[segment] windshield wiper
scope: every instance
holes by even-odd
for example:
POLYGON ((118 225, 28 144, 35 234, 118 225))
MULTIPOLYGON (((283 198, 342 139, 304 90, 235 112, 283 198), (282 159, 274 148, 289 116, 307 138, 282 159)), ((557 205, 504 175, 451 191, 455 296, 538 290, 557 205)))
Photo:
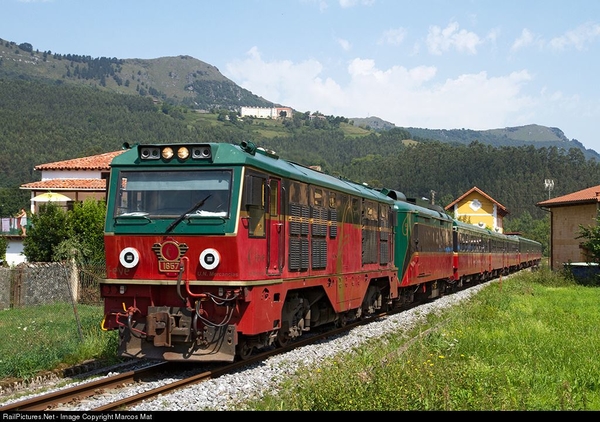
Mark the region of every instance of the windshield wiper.
POLYGON ((167 227, 166 232, 168 233, 172 230, 180 223, 185 219, 186 215, 194 212, 200 208, 211 195, 210 193, 208 196, 207 196, 202 200, 196 204, 191 208, 185 212, 179 217, 175 220, 167 227))

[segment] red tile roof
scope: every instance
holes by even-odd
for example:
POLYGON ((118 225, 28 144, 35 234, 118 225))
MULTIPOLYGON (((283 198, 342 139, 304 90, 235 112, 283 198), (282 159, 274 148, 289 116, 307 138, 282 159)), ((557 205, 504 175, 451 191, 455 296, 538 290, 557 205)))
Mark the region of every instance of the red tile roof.
POLYGON ((584 203, 596 203, 600 202, 600 185, 597 185, 575 192, 562 196, 539 202, 536 205, 540 207, 550 207, 564 205, 578 205, 584 203))
POLYGON ((484 192, 475 186, 451 203, 446 206, 444 209, 449 210, 456 204, 473 192, 476 192, 497 205, 499 209, 500 216, 508 214, 507 208, 492 198, 484 192))
POLYGON ((35 170, 104 170, 108 171, 109 170, 112 159, 126 151, 124 150, 117 151, 91 156, 67 160, 39 165, 34 167, 35 170))
POLYGON ((102 179, 50 179, 48 180, 33 182, 21 185, 20 188, 30 190, 46 190, 57 191, 63 190, 96 191, 106 191, 106 180, 102 179))

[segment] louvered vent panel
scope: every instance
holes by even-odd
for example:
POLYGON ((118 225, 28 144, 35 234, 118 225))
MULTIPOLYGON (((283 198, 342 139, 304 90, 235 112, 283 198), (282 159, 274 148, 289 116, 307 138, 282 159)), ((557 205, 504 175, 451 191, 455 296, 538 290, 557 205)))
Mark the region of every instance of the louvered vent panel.
POLYGON ((302 223, 301 224, 301 235, 308 236, 309 232, 309 221, 310 211, 308 206, 306 205, 302 205, 301 208, 302 223))
POLYGON ((290 239, 289 254, 289 269, 293 271, 297 271, 300 269, 301 253, 301 246, 300 239, 290 239))
POLYGON ((301 244, 301 270, 308 270, 309 266, 309 243, 308 239, 302 239, 300 240, 301 244))
POLYGON ((329 234, 331 238, 336 238, 338 233, 337 220, 337 210, 330 210, 329 212, 330 216, 329 219, 331 222, 331 226, 329 227, 330 231, 330 234, 329 234))
POLYGON ((290 235, 301 235, 301 224, 299 220, 301 216, 301 206, 296 203, 290 203, 290 215, 292 218, 290 224, 290 235))

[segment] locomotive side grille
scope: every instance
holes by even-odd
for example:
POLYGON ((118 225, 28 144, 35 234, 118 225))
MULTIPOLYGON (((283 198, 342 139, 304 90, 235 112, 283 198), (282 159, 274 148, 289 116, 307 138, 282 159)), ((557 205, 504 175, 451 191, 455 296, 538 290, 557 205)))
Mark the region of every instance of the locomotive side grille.
POLYGON ((290 203, 290 215, 292 218, 290 224, 290 235, 301 235, 301 224, 300 220, 301 214, 301 208, 300 204, 294 203, 290 203))
POLYGON ((313 239, 312 244, 312 254, 311 252, 312 260, 312 269, 322 269, 326 268, 327 262, 327 244, 326 240, 317 239, 313 239))
POLYGON ((289 252, 289 269, 291 270, 298 271, 300 268, 300 255, 301 247, 299 239, 290 239, 289 252))
POLYGON ((311 207, 312 228, 311 232, 312 236, 325 237, 327 234, 327 225, 325 224, 327 220, 327 211, 322 208, 311 207))
POLYGON ((310 211, 308 206, 306 205, 302 205, 301 208, 301 215, 302 219, 301 226, 301 235, 308 236, 309 232, 309 221, 310 211))
POLYGON ((383 265, 387 264, 390 260, 389 245, 387 242, 381 242, 380 245, 380 264, 383 265))
POLYGON ((372 221, 364 220, 365 227, 362 231, 362 264, 372 264, 377 262, 377 251, 378 237, 377 232, 373 226, 372 221))
POLYGON ((337 236, 338 231, 337 222, 337 210, 333 209, 328 211, 330 215, 329 218, 331 224, 329 228, 330 233, 329 234, 330 238, 336 238, 337 236))
POLYGON ((309 264, 309 244, 308 239, 300 238, 290 238, 289 245, 289 269, 292 271, 308 270, 309 264))
POLYGON ((308 270, 309 266, 309 243, 308 239, 307 239, 302 238, 301 241, 302 248, 301 255, 301 270, 308 270))

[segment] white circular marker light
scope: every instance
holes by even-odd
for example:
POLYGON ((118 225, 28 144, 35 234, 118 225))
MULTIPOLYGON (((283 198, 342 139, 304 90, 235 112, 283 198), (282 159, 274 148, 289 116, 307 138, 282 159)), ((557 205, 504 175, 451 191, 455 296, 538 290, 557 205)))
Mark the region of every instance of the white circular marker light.
POLYGON ((199 262, 202 267, 207 270, 211 270, 215 268, 219 265, 220 261, 220 255, 217 250, 212 248, 208 248, 201 252, 199 259, 199 262))
POLYGON ((139 253, 136 248, 131 247, 127 247, 122 250, 119 256, 119 260, 122 266, 129 269, 133 268, 138 265, 140 257, 139 253))

